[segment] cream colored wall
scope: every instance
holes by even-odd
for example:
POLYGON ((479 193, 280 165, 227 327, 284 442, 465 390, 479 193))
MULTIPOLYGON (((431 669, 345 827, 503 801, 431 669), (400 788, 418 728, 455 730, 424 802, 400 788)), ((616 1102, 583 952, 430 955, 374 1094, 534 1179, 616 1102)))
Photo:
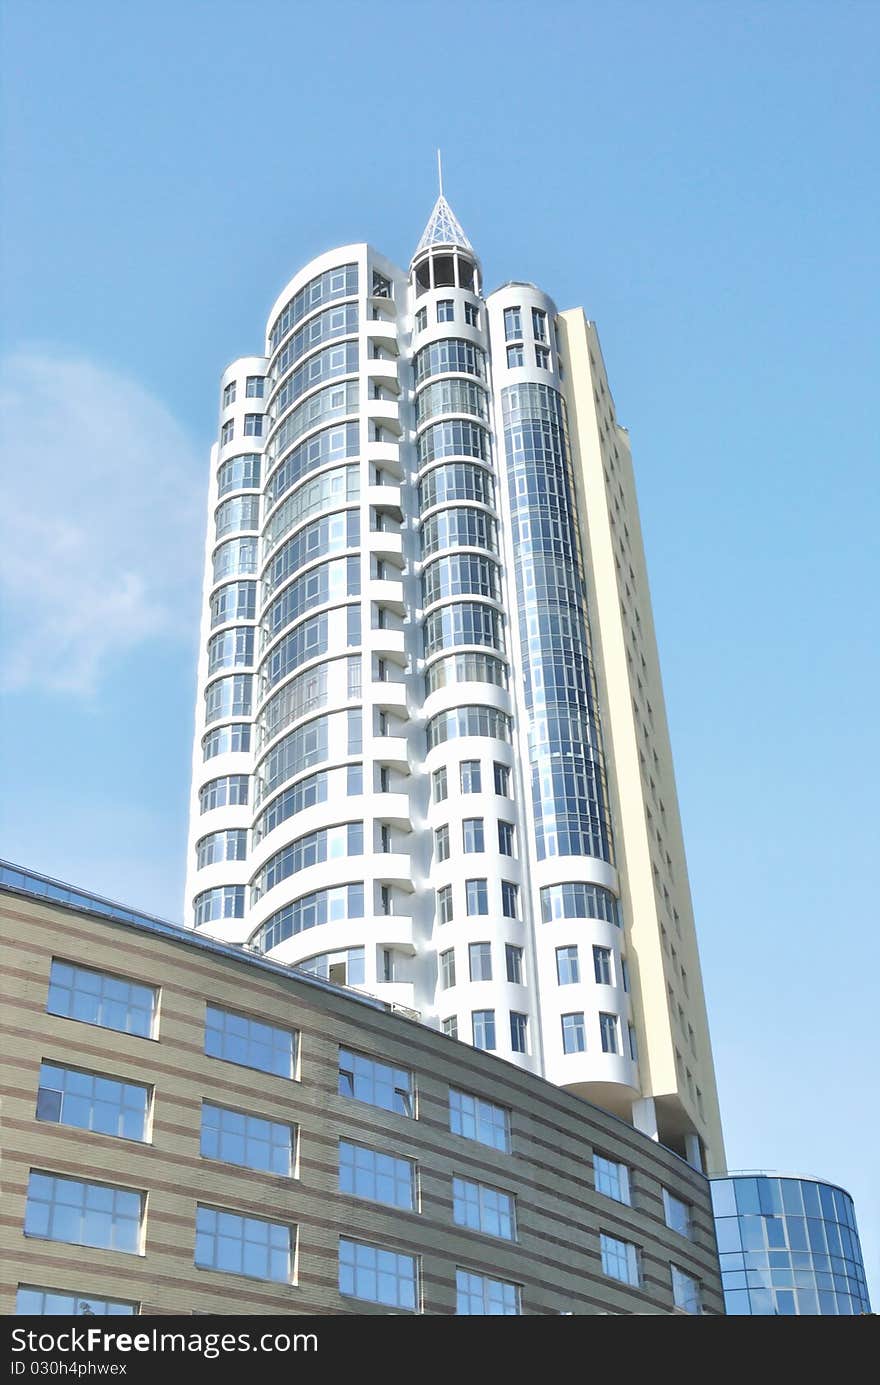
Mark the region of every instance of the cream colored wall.
POLYGON ((592 629, 615 837, 616 862, 620 875, 633 988, 642 1003, 634 1005, 643 1093, 656 1101, 660 1130, 693 1127, 702 1138, 708 1170, 724 1171, 723 1141, 684 849, 628 437, 616 421, 595 327, 578 308, 559 315, 560 343, 569 367, 565 385, 579 507, 585 526, 592 629), (689 1046, 687 1025, 694 1030, 696 1055, 689 1046), (685 1071, 677 1072, 675 1052, 679 1051, 685 1071), (684 1032, 678 1021, 679 1004, 685 1014, 684 1032), (694 1095, 688 1090, 687 1069, 693 1078, 694 1095), (687 994, 681 978, 682 965, 687 975, 687 994), (622 558, 619 574, 614 555, 622 558), (701 1092, 701 1109, 694 1093, 701 1092))

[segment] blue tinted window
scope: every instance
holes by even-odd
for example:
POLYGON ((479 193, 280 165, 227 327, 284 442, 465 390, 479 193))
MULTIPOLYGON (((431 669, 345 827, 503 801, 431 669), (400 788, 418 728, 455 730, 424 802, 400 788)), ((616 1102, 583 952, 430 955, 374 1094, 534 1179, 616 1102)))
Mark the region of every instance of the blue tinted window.
POLYGON ((141 1192, 100 1183, 93 1183, 32 1171, 29 1179, 24 1227, 25 1235, 75 1244, 135 1253, 140 1251, 143 1196, 141 1192))
POLYGON ((518 1285, 458 1268, 456 1272, 456 1315, 517 1315, 521 1314, 520 1297, 521 1291, 518 1285))
POLYGON ((278 1282, 290 1282, 293 1244, 293 1229, 285 1225, 199 1205, 196 1212, 195 1264, 200 1267, 278 1282))
POLYGON ((340 1139, 339 1150, 339 1190, 392 1206, 412 1210, 414 1205, 414 1166, 412 1161, 340 1139))
POLYGON ((345 1049, 339 1049, 338 1093, 405 1116, 414 1116, 414 1109, 412 1075, 405 1070, 399 1069, 345 1049))
POLYGON ((94 1132, 141 1141, 145 1140, 149 1102, 149 1087, 44 1061, 41 1066, 36 1111, 37 1120, 63 1124, 94 1132))
POLYGON ((155 988, 108 974, 53 959, 51 970, 46 1012, 144 1037, 152 1037, 158 992, 155 988))
POLYGON ((367 1301, 416 1311, 418 1290, 416 1258, 376 1246, 341 1238, 339 1244, 339 1292, 367 1301))
POLYGON ((234 1063, 291 1078, 295 1075, 297 1037, 295 1033, 237 1013, 224 1010, 210 1005, 206 1007, 205 1054, 234 1063))
POLYGON ((287 1176, 292 1173, 295 1151, 294 1131, 290 1125, 252 1114, 245 1113, 204 1102, 202 1108, 200 1152, 204 1157, 241 1166, 287 1176))
POLYGON ((52 1289, 23 1285, 18 1288, 16 1300, 16 1314, 36 1316, 113 1315, 135 1315, 138 1310, 138 1303, 102 1298, 94 1295, 68 1290, 52 1289))
POLYGON ((766 1214, 776 1214, 782 1212, 782 1201, 780 1193, 778 1179, 763 1178, 758 1181, 759 1198, 761 1211, 766 1214))
POLYGON ((740 1214, 759 1213, 761 1209, 757 1181, 753 1178, 736 1179, 735 1186, 737 1209, 740 1214))

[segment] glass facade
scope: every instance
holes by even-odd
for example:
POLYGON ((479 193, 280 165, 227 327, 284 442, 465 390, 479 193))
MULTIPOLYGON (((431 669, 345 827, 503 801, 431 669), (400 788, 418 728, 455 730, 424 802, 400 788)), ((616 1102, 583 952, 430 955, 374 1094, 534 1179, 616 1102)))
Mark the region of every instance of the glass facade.
POLYGON ((528 721, 529 765, 538 860, 557 855, 592 856, 611 861, 611 842, 588 632, 586 593, 563 399, 556 389, 544 385, 526 384, 501 390, 513 547, 518 556, 516 575, 519 633, 523 658, 524 700, 528 721))
POLYGON ((840 1188, 805 1177, 755 1174, 712 1180, 711 1189, 726 1311, 730 1315, 855 1315, 871 1312, 852 1198, 840 1188))

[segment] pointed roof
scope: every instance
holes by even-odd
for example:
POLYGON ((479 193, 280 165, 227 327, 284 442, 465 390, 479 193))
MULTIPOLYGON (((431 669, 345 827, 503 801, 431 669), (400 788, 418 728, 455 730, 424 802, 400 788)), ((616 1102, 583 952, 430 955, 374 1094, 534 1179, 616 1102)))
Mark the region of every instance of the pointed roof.
POLYGON ((430 217, 416 249, 413 258, 417 258, 422 252, 436 246, 457 247, 474 254, 474 250, 442 192, 438 197, 430 217))

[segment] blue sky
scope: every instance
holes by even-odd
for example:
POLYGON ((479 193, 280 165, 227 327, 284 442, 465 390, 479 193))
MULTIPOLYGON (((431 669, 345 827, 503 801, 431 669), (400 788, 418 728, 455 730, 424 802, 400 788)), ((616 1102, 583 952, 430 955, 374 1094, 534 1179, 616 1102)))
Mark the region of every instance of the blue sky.
POLYGON ((837 1179, 854 1194, 875 1300, 880 1296, 876 1173, 877 847, 877 269, 876 64, 880 11, 872 2, 591 3, 304 3, 155 0, 149 10, 102 0, 6 0, 3 10, 3 386, 6 498, 2 513, 4 856, 177 920, 181 911, 205 488, 221 368, 237 355, 260 350, 267 309, 301 263, 330 246, 364 238, 406 264, 435 198, 434 146, 443 145, 446 193, 481 256, 490 288, 510 278, 535 279, 564 307, 582 304, 599 327, 619 417, 631 431, 730 1166, 789 1168, 837 1179))

